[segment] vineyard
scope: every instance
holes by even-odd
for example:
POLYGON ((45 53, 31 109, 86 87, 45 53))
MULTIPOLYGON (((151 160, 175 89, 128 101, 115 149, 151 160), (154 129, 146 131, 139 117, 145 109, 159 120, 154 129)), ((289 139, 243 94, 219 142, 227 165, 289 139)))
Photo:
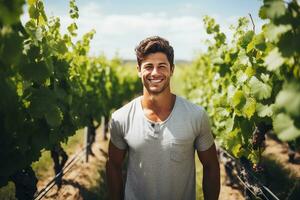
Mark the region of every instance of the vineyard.
POLYGON ((73 40, 77 29, 76 20, 79 15, 74 1, 70 1, 70 18, 74 21, 68 27, 68 33, 61 35, 60 30, 60 19, 54 17, 48 18, 45 13, 43 2, 38 0, 27 1, 30 20, 23 25, 20 21, 24 1, 17 0, 1 2, 1 15, 0 19, 1 39, 0 55, 1 60, 0 83, 1 96, 0 105, 0 124, 1 134, 0 143, 1 149, 0 158, 1 162, 0 171, 0 187, 5 185, 12 180, 16 186, 16 197, 20 199, 31 199, 36 191, 37 180, 31 167, 31 163, 38 160, 41 155, 41 150, 51 150, 52 156, 57 164, 57 172, 68 158, 61 147, 61 142, 66 142, 68 137, 75 134, 76 130, 87 127, 93 132, 99 126, 102 117, 108 119, 112 110, 121 106, 125 101, 129 100, 142 89, 138 79, 122 69, 120 58, 108 60, 104 57, 88 57, 90 41, 95 33, 92 29, 74 44, 73 40))
MULTIPOLYGON (((76 21, 79 17, 79 11, 74 0, 70 0, 69 16, 72 21, 69 25, 65 34, 61 32, 60 18, 47 16, 42 0, 6 0, 0 2, 0 89, 1 93, 0 104, 0 188, 14 183, 16 199, 35 199, 40 191, 34 164, 44 158, 44 152, 49 152, 48 158, 53 160, 54 170, 53 175, 59 177, 52 182, 59 188, 63 185, 63 170, 67 170, 70 155, 67 151, 66 143, 70 142, 70 138, 76 138, 76 132, 85 130, 85 147, 82 152, 93 156, 92 145, 98 137, 96 133, 101 132, 102 145, 107 146, 107 127, 111 113, 142 92, 142 85, 133 66, 128 66, 116 55, 112 60, 102 56, 89 56, 90 44, 96 32, 92 30, 78 39, 76 21), (20 20, 25 4, 29 15, 29 20, 23 24, 20 20)), ((203 21, 207 32, 211 39, 207 41, 208 47, 206 52, 199 54, 193 62, 175 68, 175 87, 180 84, 179 94, 204 107, 209 114, 220 157, 225 169, 227 184, 232 187, 238 183, 245 199, 298 199, 300 195, 299 155, 300 147, 300 7, 298 1, 264 0, 258 14, 265 23, 258 33, 251 15, 240 18, 232 28, 233 34, 232 40, 228 41, 227 37, 213 17, 206 16, 203 21), (275 172, 273 161, 265 159, 273 152, 268 150, 277 145, 281 148, 286 148, 286 154, 292 174, 284 190, 277 189, 282 184, 266 175, 275 172)), ((91 162, 98 167, 95 158, 91 162)), ((5 199, 5 194, 0 193, 0 197, 5 199)))
MULTIPOLYGON (((207 52, 200 55, 186 74, 184 93, 192 101, 206 108, 212 120, 213 131, 219 144, 244 164, 249 166, 254 173, 264 173, 264 168, 261 163, 266 134, 271 134, 283 142, 288 142, 291 149, 299 149, 300 129, 300 47, 300 8, 297 1, 286 2, 277 0, 271 1, 266 0, 260 9, 259 16, 268 21, 263 25, 261 33, 256 33, 254 23, 249 27, 249 23, 252 18, 240 18, 234 29, 233 40, 227 43, 225 34, 220 30, 220 26, 211 17, 205 17, 204 22, 207 34, 212 35, 207 52)), ((292 153, 289 161, 295 160, 292 153)))

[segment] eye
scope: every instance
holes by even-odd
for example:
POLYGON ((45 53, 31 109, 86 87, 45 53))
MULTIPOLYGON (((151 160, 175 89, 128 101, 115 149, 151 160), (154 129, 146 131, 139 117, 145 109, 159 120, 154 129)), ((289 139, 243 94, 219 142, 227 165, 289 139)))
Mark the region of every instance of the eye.
POLYGON ((144 69, 148 70, 152 68, 152 66, 151 65, 147 65, 143 67, 145 68, 144 69))

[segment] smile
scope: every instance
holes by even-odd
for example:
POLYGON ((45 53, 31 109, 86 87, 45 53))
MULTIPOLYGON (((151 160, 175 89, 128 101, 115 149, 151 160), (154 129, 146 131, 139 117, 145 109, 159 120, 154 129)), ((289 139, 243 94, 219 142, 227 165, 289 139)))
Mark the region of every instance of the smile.
POLYGON ((148 81, 150 81, 152 83, 159 83, 163 81, 163 79, 148 79, 148 81))

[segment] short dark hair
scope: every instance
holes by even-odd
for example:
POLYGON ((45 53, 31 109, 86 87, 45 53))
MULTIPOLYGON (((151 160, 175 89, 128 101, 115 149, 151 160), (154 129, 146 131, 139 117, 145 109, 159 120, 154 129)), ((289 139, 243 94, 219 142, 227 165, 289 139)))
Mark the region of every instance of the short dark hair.
POLYGON ((174 52, 173 48, 166 39, 163 38, 158 36, 151 36, 141 41, 137 47, 135 49, 136 54, 137 58, 138 66, 141 66, 142 61, 144 60, 146 56, 152 53, 154 53, 161 52, 165 54, 170 64, 171 68, 175 67, 174 66, 174 52))

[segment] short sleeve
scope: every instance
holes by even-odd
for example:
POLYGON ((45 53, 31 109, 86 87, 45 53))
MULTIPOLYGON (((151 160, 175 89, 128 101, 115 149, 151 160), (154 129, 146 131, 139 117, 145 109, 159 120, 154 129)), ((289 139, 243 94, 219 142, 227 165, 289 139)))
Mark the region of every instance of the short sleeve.
POLYGON ((200 151, 204 151, 211 147, 214 143, 214 139, 212 134, 211 131, 211 127, 210 125, 208 116, 204 109, 202 109, 202 113, 200 121, 201 122, 197 124, 198 129, 197 130, 198 132, 195 141, 195 146, 196 150, 200 151))
POLYGON ((118 122, 112 117, 109 127, 111 138, 110 138, 112 143, 118 148, 123 150, 127 148, 127 143, 125 139, 124 138, 124 134, 118 122))

